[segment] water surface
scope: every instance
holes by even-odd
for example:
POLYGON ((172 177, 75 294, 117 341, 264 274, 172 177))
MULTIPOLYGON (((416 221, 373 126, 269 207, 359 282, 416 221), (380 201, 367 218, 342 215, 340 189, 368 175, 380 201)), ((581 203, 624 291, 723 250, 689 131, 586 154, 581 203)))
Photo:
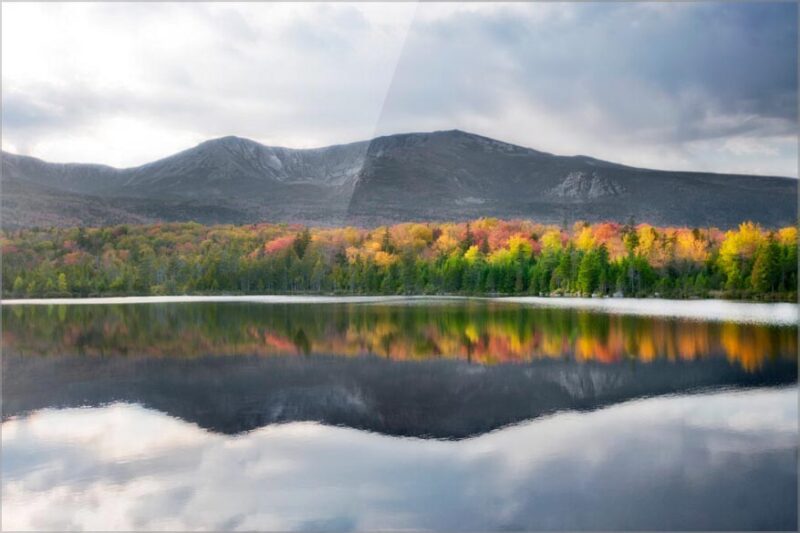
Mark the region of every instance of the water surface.
POLYGON ((19 305, 3 306, 3 527, 7 529, 144 529, 341 530, 364 529, 797 529, 797 326, 781 320, 739 321, 640 315, 482 299, 372 299, 336 301, 240 301, 19 305))

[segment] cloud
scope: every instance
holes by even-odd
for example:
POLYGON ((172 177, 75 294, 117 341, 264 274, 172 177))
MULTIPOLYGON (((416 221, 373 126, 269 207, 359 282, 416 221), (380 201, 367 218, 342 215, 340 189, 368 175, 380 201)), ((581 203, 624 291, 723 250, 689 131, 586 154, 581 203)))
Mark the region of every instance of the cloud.
POLYGON ((678 5, 655 9, 648 4, 567 5, 557 15, 550 9, 546 17, 534 16, 540 5, 531 4, 478 13, 474 11, 452 13, 448 18, 417 19, 411 28, 381 121, 381 131, 409 128, 423 116, 432 127, 454 124, 468 131, 478 125, 482 133, 558 153, 585 153, 630 164, 672 168, 745 172, 764 167, 768 173, 796 174, 796 152, 785 154, 785 145, 796 138, 796 6, 792 4, 770 5, 678 5), (753 154, 724 161, 698 153, 693 147, 702 142, 717 150, 731 139, 754 138, 771 147, 773 154, 753 154))
POLYGON ((360 140, 379 134, 458 128, 560 154, 582 153, 639 166, 792 175, 797 174, 797 49, 797 7, 794 3, 565 4, 335 4, 10 4, 3 9, 3 143, 49 160, 102 162, 120 165, 140 164, 212 137, 235 134, 271 144, 305 147, 360 140), (136 124, 129 132, 118 124, 136 124), (745 143, 760 150, 741 150, 745 143))
POLYGON ((120 165, 139 164, 181 147, 161 143, 166 136, 197 143, 211 137, 235 134, 274 144, 312 146, 371 137, 391 76, 413 6, 352 6, 266 5, 158 4, 143 8, 107 4, 63 6, 17 4, 3 11, 3 72, 4 146, 25 146, 30 153, 50 160, 105 162, 120 165), (152 129, 149 136, 143 126, 127 134, 112 124, 136 122, 152 129))

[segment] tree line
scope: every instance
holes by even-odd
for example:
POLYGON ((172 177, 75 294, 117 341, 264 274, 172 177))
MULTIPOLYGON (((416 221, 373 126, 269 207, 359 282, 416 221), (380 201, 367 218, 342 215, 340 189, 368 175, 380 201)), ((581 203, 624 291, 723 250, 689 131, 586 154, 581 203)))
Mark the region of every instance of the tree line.
POLYGON ((208 226, 192 223, 129 225, 95 228, 37 228, 1 233, 3 297, 29 297, 232 293, 251 294, 306 293, 357 294, 499 294, 696 297, 719 297, 795 300, 797 292, 797 228, 792 226, 771 230, 746 221, 734 229, 654 227, 648 224, 577 223, 567 228, 527 221, 486 218, 461 223, 407 223, 375 228, 311 228, 287 224, 228 225, 208 226))

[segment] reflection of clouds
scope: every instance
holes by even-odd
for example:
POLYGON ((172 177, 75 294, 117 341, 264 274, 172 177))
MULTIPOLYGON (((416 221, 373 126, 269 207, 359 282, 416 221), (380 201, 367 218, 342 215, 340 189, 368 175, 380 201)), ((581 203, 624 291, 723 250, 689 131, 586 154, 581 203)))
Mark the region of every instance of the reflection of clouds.
POLYGON ((45 410, 3 423, 3 526, 7 529, 327 529, 424 528, 434 529, 565 528, 795 527, 796 483, 797 389, 789 388, 642 400, 588 413, 564 413, 459 442, 396 438, 307 422, 270 426, 236 437, 207 433, 195 426, 139 406, 118 404, 94 409, 45 410))
POLYGON ((30 415, 18 429, 11 426, 12 436, 17 430, 32 435, 47 435, 48 440, 79 448, 92 447, 94 453, 110 461, 117 461, 140 456, 153 456, 153 450, 170 449, 202 439, 203 437, 186 432, 184 428, 175 424, 173 419, 166 417, 154 417, 151 412, 141 409, 134 409, 127 405, 116 404, 100 409, 85 408, 69 410, 69 416, 63 416, 60 411, 47 410, 30 415))

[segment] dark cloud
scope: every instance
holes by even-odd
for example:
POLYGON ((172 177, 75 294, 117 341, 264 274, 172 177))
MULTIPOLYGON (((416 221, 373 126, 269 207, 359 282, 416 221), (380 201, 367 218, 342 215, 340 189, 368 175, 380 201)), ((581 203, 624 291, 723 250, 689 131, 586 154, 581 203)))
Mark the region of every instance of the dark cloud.
POLYGON ((580 121, 587 108, 603 119, 602 135, 612 131, 631 138, 643 135, 651 142, 679 142, 749 133, 759 136, 792 135, 797 118, 797 7, 795 3, 756 4, 667 5, 657 8, 633 4, 576 5, 571 16, 541 20, 520 15, 519 9, 500 9, 492 13, 469 12, 431 21, 417 20, 412 27, 394 80, 384 119, 391 123, 394 115, 463 112, 488 114, 507 103, 509 87, 519 97, 580 121))

